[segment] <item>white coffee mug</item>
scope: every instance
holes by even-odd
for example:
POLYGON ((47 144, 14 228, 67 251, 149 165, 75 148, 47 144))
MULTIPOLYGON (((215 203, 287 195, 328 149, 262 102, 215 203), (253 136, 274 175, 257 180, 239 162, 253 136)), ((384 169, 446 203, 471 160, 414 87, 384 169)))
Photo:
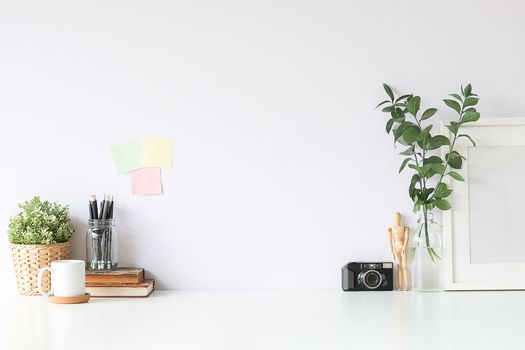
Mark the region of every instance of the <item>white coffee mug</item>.
POLYGON ((85 262, 81 260, 57 260, 51 262, 51 267, 44 267, 39 270, 37 280, 39 293, 44 296, 53 295, 59 297, 68 297, 85 295, 85 262), (42 279, 44 271, 49 271, 51 274, 51 290, 45 293, 42 289, 42 279))

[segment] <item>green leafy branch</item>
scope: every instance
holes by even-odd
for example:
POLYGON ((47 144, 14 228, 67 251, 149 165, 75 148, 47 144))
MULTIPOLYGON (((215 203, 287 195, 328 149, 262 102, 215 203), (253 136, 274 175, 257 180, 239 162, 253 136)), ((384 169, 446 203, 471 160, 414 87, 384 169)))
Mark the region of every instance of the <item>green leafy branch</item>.
POLYGON ((407 146, 400 154, 405 157, 402 162, 398 172, 410 167, 414 172, 409 187, 409 195, 414 203, 413 211, 419 211, 423 206, 425 211, 437 208, 443 210, 451 209, 450 203, 445 199, 453 192, 443 181, 447 176, 459 181, 464 181, 463 177, 455 170, 461 170, 464 158, 454 147, 458 138, 467 138, 475 147, 475 142, 469 135, 460 133, 460 126, 479 120, 481 114, 474 108, 480 99, 473 93, 470 83, 461 89, 461 95, 453 93, 449 95, 454 98, 443 100, 446 106, 454 110, 458 118, 445 126, 450 130, 451 138, 440 134, 432 135, 433 124, 430 122, 439 110, 435 108, 429 108, 420 113, 421 97, 410 94, 402 95, 396 98, 392 89, 386 84, 382 84, 389 98, 389 99, 381 102, 377 107, 384 106, 382 110, 390 116, 386 124, 386 132, 393 135, 395 145, 407 146), (443 147, 448 147, 448 152, 443 156, 437 152, 443 147))

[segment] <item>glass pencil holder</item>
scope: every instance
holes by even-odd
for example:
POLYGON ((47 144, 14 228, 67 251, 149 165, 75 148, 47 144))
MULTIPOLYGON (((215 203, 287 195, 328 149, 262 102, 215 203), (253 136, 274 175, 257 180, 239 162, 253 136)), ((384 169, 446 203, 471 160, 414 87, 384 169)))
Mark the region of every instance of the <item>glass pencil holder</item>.
POLYGON ((118 260, 118 236, 115 227, 114 219, 92 219, 88 221, 88 229, 86 235, 86 268, 90 271, 103 271, 114 270, 117 268, 118 260))

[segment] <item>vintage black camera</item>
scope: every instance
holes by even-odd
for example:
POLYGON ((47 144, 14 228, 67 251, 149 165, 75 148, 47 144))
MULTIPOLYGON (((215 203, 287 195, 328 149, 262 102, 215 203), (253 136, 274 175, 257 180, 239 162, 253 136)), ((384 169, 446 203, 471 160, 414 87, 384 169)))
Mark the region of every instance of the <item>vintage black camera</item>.
POLYGON ((393 263, 387 262, 372 263, 366 262, 351 262, 342 267, 342 289, 345 291, 393 291, 393 263))

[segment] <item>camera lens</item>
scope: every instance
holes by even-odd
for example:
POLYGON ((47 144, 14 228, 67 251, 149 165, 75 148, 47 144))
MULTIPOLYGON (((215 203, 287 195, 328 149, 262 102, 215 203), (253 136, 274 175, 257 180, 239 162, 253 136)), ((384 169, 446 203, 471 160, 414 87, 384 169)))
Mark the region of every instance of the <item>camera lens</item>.
POLYGON ((379 284, 379 280, 380 280, 379 276, 376 274, 368 274, 365 279, 366 284, 370 286, 375 286, 379 284))
POLYGON ((365 287, 369 289, 375 289, 379 287, 381 285, 382 281, 382 277, 380 273, 378 271, 374 270, 367 270, 369 271, 362 272, 359 277, 361 277, 360 279, 365 287))

